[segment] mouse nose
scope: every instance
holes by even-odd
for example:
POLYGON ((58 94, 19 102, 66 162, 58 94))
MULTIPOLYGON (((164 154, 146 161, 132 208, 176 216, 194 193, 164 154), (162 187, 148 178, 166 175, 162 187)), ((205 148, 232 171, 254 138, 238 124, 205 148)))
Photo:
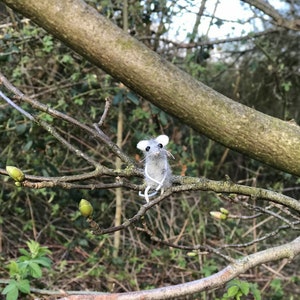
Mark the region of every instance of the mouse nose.
POLYGON ((160 150, 159 149, 153 153, 153 155, 158 156, 160 154, 160 150))

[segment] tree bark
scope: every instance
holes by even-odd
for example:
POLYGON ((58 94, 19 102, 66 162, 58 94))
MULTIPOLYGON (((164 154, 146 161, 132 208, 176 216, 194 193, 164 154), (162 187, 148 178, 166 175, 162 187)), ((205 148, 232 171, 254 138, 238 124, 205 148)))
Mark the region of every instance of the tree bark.
POLYGON ((279 169, 300 176, 300 127, 295 124, 277 119, 235 102, 206 86, 165 60, 132 37, 127 34, 83 1, 77 0, 3 0, 1 1, 30 19, 67 44, 75 51, 83 56, 165 111, 179 119, 199 132, 226 146, 279 169))

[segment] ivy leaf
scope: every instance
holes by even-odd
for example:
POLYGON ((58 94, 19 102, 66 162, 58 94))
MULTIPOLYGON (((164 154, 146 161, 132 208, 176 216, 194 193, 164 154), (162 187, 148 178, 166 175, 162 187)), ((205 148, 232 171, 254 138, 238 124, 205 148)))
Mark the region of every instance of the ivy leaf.
POLYGON ((254 297, 255 300, 261 300, 262 299, 261 296, 260 289, 259 291, 256 287, 255 289, 252 289, 252 293, 254 297))
POLYGON ((133 92, 129 92, 127 95, 127 98, 132 101, 135 105, 139 105, 139 100, 137 96, 133 92))

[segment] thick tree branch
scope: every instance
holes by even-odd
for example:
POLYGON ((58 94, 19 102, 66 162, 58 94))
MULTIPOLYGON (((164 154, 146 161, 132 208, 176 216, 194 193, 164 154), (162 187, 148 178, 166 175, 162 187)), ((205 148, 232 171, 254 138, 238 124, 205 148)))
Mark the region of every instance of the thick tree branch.
POLYGON ((184 72, 164 60, 145 46, 127 34, 81 0, 1 0, 8 5, 28 17, 95 64, 162 109, 178 118, 198 131, 230 148, 246 154, 253 158, 295 175, 300 175, 300 129, 297 125, 271 117, 235 102, 200 83, 184 72))

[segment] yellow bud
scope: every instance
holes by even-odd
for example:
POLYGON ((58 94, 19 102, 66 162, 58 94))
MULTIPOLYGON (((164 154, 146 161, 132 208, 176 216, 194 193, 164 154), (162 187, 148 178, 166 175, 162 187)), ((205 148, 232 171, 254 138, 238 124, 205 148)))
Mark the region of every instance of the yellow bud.
POLYGON ((9 176, 17 182, 21 182, 24 181, 25 177, 24 173, 18 168, 17 168, 13 166, 6 166, 6 170, 9 176))
POLYGON ((220 212, 226 215, 230 214, 229 213, 229 211, 223 207, 221 207, 220 210, 220 212))
POLYGON ((213 211, 209 213, 211 214, 210 215, 216 219, 222 220, 226 220, 227 219, 227 215, 222 213, 223 212, 217 211, 213 211))
POLYGON ((15 186, 20 187, 22 186, 21 182, 17 181, 15 181, 15 186))
POLYGON ((82 215, 82 216, 86 217, 90 217, 91 216, 93 212, 93 208, 90 202, 84 199, 81 199, 80 203, 79 204, 79 209, 82 215))
POLYGON ((192 251, 194 252, 189 252, 188 251, 187 256, 192 257, 199 255, 197 254, 199 253, 192 251))

